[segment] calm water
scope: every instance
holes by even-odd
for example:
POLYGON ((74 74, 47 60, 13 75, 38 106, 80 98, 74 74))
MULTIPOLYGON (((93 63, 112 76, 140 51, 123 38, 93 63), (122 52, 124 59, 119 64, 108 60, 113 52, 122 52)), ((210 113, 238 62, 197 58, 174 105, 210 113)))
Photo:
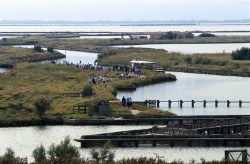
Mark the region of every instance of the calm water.
MULTIPOLYGON (((66 58, 61 59, 58 60, 56 60, 61 62, 65 61, 75 64, 79 63, 81 61, 82 64, 94 64, 94 63, 97 58, 98 53, 97 55, 97 53, 93 53, 85 52, 75 51, 63 50, 59 50, 55 49, 55 51, 57 51, 61 53, 66 54, 66 58)), ((23 45, 19 46, 19 45, 17 46, 13 46, 15 47, 30 48, 34 48, 34 46, 32 45, 23 45)))
MULTIPOLYGON (((250 36, 250 32, 218 32, 214 33, 210 33, 215 35, 218 36, 250 36)), ((194 33, 194 36, 197 36, 201 34, 202 33, 194 33)))
MULTIPOLYGON (((122 96, 129 97, 136 101, 144 101, 148 99, 153 99, 165 101, 170 100, 184 100, 188 101, 193 100, 197 100, 201 101, 206 100, 210 101, 219 100, 224 101, 228 100, 235 101, 241 100, 250 101, 250 88, 249 86, 250 82, 250 78, 227 76, 208 75, 185 73, 181 73, 173 72, 172 74, 176 75, 178 81, 164 83, 153 85, 137 88, 137 90, 132 92, 119 92, 117 96, 118 100, 122 98, 122 96)), ((179 108, 177 103, 173 103, 171 108, 169 109, 167 103, 161 103, 160 106, 161 110, 167 110, 177 114, 178 115, 229 115, 250 114, 250 104, 243 104, 242 108, 238 108, 238 103, 232 104, 230 108, 226 108, 226 103, 219 103, 219 107, 216 109, 214 103, 208 103, 206 108, 202 108, 203 103, 196 103, 195 108, 191 108, 191 103, 184 103, 183 108, 179 108)))
POLYGON ((184 54, 204 53, 221 53, 226 52, 230 53, 235 50, 244 47, 250 47, 250 43, 229 43, 227 44, 155 44, 137 45, 131 45, 113 46, 116 47, 122 47, 126 48, 130 47, 149 48, 160 49, 164 49, 170 52, 178 52, 184 54))
POLYGON ((8 71, 9 69, 4 68, 0 68, 0 73, 3 73, 8 71))
MULTIPOLYGON (((67 136, 70 136, 71 139, 79 138, 83 135, 102 133, 110 132, 114 132, 124 130, 130 130, 137 129, 150 128, 150 126, 49 126, 45 127, 34 127, 12 128, 0 128, 0 155, 4 154, 6 148, 9 147, 13 148, 17 155, 23 157, 28 157, 29 161, 34 160, 31 156, 32 150, 41 144, 42 144, 47 148, 53 143, 57 144, 67 136)), ((238 148, 225 148, 221 147, 201 148, 177 147, 172 148, 166 147, 158 147, 154 148, 150 147, 145 147, 143 148, 115 148, 113 149, 116 155, 116 159, 136 157, 156 157, 155 153, 162 156, 169 161, 172 161, 176 159, 180 159, 186 162, 193 158, 198 161, 202 157, 208 160, 221 160, 224 156, 224 150, 229 149, 240 149, 238 148)), ((90 157, 89 154, 90 149, 81 149, 79 143, 72 141, 75 146, 79 147, 82 157, 90 157)))
POLYGON ((69 32, 67 31, 74 32, 149 32, 170 31, 249 31, 250 27, 250 25, 244 25, 240 24, 236 25, 208 25, 204 24, 206 25, 180 25, 158 26, 107 26, 0 26, 0 32, 69 32))

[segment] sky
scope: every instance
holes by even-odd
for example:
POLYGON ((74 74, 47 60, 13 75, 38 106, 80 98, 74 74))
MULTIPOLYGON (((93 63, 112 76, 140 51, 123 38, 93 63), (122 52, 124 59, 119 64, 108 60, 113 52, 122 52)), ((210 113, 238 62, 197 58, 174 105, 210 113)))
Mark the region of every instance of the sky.
POLYGON ((75 21, 103 21, 107 20, 112 21, 126 21, 157 20, 161 21, 166 20, 227 20, 250 19, 250 0, 0 0, 0 21, 5 20, 44 20, 48 21, 52 20, 75 21))

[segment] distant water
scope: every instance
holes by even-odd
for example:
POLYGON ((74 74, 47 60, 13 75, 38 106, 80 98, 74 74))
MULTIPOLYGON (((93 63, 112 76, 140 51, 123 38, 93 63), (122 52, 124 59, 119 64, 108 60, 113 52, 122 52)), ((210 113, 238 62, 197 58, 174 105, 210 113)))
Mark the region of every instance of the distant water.
POLYGON ((248 25, 243 24, 231 25, 209 25, 203 24, 205 25, 179 25, 157 26, 0 26, 0 32, 150 32, 169 31, 249 31, 250 29, 250 24, 248 25))
POLYGON ((136 45, 130 45, 112 46, 115 47, 122 47, 126 48, 131 47, 148 48, 159 49, 163 49, 169 52, 176 52, 184 54, 206 53, 221 53, 225 52, 230 53, 235 50, 244 47, 250 47, 250 43, 230 43, 224 44, 224 43, 222 44, 154 44, 136 45))

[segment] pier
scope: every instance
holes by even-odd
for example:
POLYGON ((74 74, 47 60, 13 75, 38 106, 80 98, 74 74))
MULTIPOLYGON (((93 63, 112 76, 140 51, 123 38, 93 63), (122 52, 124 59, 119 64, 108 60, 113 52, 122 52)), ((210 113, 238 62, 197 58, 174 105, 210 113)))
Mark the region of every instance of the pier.
POLYGON ((81 147, 85 147, 100 146, 106 142, 111 142, 112 146, 123 147, 128 147, 151 146, 155 147, 158 146, 168 146, 172 147, 177 146, 187 146, 191 147, 196 146, 203 146, 207 147, 212 146, 240 146, 250 146, 250 116, 233 116, 211 117, 207 117, 199 116, 201 117, 191 118, 177 117, 173 120, 169 120, 167 126, 163 127, 154 126, 154 127, 148 129, 125 131, 116 132, 112 133, 106 133, 94 135, 85 135, 78 139, 74 140, 81 143, 81 147))
POLYGON ((184 106, 184 104, 190 104, 190 107, 194 108, 195 106, 195 104, 202 104, 202 107, 206 108, 207 106, 207 104, 214 104, 214 107, 219 107, 219 104, 226 104, 227 107, 230 107, 231 104, 236 104, 239 106, 237 107, 242 107, 243 104, 250 104, 250 101, 237 100, 233 101, 229 100, 221 100, 223 101, 217 100, 212 101, 210 100, 202 100, 204 101, 196 100, 146 100, 144 101, 134 101, 134 103, 144 103, 150 107, 155 107, 159 108, 161 102, 162 103, 168 103, 168 107, 171 108, 173 103, 177 103, 178 105, 178 107, 183 108, 184 106))

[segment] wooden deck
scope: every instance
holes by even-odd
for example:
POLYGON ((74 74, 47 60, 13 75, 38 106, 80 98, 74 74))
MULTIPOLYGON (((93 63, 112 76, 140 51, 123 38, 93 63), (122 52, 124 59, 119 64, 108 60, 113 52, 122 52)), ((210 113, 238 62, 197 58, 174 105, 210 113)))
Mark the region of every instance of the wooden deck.
POLYGON ((208 118, 200 116, 202 117, 189 118, 191 121, 186 120, 187 118, 179 117, 181 118, 176 117, 175 120, 167 120, 172 122, 171 124, 160 128, 156 126, 148 129, 125 131, 116 132, 112 133, 107 133, 92 135, 84 135, 79 139, 75 139, 75 141, 80 142, 82 147, 87 147, 98 146, 102 145, 106 142, 111 142, 112 146, 125 147, 151 146, 155 147, 156 146, 206 146, 250 146, 250 124, 249 117, 245 116, 239 116, 235 117, 231 116, 208 118))

